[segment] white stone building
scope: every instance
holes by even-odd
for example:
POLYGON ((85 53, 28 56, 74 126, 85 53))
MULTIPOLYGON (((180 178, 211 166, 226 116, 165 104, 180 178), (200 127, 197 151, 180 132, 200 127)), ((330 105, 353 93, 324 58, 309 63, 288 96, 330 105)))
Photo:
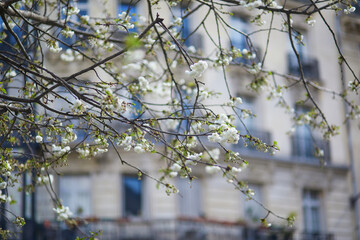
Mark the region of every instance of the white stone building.
MULTIPOLYGON (((246 197, 220 176, 206 174, 203 169, 193 168, 198 178, 190 185, 186 179, 174 178, 174 182, 181 192, 181 196, 176 194, 167 197, 165 190, 156 188, 156 182, 146 177, 139 181, 135 169, 122 165, 114 150, 90 160, 79 159, 76 154, 70 156, 69 166, 58 169, 60 175, 56 175, 54 183, 55 190, 65 205, 70 207, 75 216, 86 218, 90 223, 81 227, 87 230, 103 229, 102 239, 246 239, 349 240, 355 237, 354 211, 349 200, 352 195, 352 188, 347 135, 344 126, 339 135, 326 142, 316 133, 311 134, 306 125, 296 127, 291 135, 286 133, 293 127, 290 116, 273 101, 266 100, 267 95, 250 91, 245 87, 251 80, 250 75, 235 66, 229 66, 228 71, 229 87, 234 95, 242 97, 243 107, 251 110, 258 117, 246 120, 246 124, 252 134, 268 143, 276 139, 281 150, 273 156, 265 153, 261 153, 250 147, 244 148, 242 143, 232 147, 249 161, 249 167, 239 175, 256 193, 255 198, 274 213, 284 217, 295 215, 296 219, 293 228, 286 228, 286 221, 272 216, 268 221, 273 225, 269 228, 262 228, 259 219, 267 216, 267 211, 253 201, 245 201, 246 197), (321 162, 316 156, 313 141, 325 152, 321 162)), ((297 21, 295 16, 294 23, 303 33, 306 46, 298 48, 303 62, 305 77, 325 88, 341 89, 341 73, 337 63, 338 53, 331 40, 331 33, 320 23, 310 28, 303 20, 297 21)), ((263 69, 273 69, 282 74, 298 75, 298 68, 292 56, 288 37, 282 32, 274 31, 263 69)), ((38 222, 51 221, 51 227, 58 229, 56 235, 68 240, 66 231, 60 231, 64 226, 55 223, 51 202, 47 197, 44 188, 38 188, 36 195, 36 215, 38 222)), ((343 103, 332 99, 331 95, 312 90, 318 103, 332 123, 342 125, 345 116, 343 103)), ((94 0, 79 0, 79 6, 84 13, 94 17, 101 16, 104 7, 115 16, 128 8, 129 3, 124 1, 108 0, 106 5, 100 5, 94 0)), ((159 160, 157 166, 152 155, 122 152, 123 159, 128 159, 134 165, 139 166, 152 176, 159 177, 158 168, 163 163, 159 160)), ((357 70, 359 59, 358 42, 360 35, 352 35, 356 30, 347 31, 345 27, 343 45, 345 54, 357 70)), ((222 92, 226 91, 222 70, 211 69, 204 73, 202 79, 210 89, 222 92)), ((283 96, 291 106, 299 112, 309 111, 307 105, 301 106, 295 104, 305 93, 302 86, 293 86, 283 96)), ((234 17, 228 16, 231 23, 245 31, 250 31, 259 28, 249 22, 250 18, 246 11, 234 11, 234 17)), ((185 44, 194 44, 201 52, 211 51, 213 46, 211 41, 202 29, 185 44)), ((267 32, 260 32, 252 38, 257 48, 259 58, 263 55, 266 48, 267 32)), ((354 157, 356 169, 359 169, 359 136, 357 132, 353 132, 354 157)), ((75 71, 78 66, 67 64, 50 66, 57 60, 49 59, 49 67, 63 71, 75 71)), ((332 27, 338 26, 336 21, 344 19, 329 12, 324 14, 332 27)), ((139 14, 146 14, 147 1, 140 1, 132 11, 139 14)), ((167 23, 172 17, 162 1, 158 10, 167 23)), ((191 16, 184 27, 191 31, 195 23, 204 16, 200 15, 191 16)), ((233 45, 240 48, 246 48, 245 39, 234 37, 230 34, 233 45)), ((206 23, 210 32, 216 36, 215 19, 209 18, 206 23)), ((359 21, 360 17, 353 14, 348 21, 359 21)), ((295 81, 282 77, 279 81, 291 83, 295 81)), ((222 44, 230 46, 230 42, 224 36, 222 44)), ((297 5, 296 1, 287 4, 297 5)), ((276 19, 274 24, 281 25, 276 19)), ((317 14, 315 19, 321 22, 317 14)))

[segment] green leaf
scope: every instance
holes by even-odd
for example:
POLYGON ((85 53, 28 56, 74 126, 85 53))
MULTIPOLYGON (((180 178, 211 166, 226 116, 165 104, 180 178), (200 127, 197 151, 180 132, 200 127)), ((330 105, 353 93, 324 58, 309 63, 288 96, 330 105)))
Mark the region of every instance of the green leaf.
POLYGON ((134 35, 130 35, 125 38, 125 44, 126 48, 137 48, 141 46, 142 44, 140 40, 136 37, 132 36, 134 35))

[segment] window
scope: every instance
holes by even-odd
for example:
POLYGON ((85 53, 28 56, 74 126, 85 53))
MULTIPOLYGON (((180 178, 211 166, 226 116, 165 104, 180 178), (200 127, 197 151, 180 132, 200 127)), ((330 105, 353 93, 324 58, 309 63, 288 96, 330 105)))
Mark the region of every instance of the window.
POLYGON ((137 13, 137 7, 135 5, 131 5, 131 4, 125 1, 121 1, 121 3, 120 1, 117 7, 117 13, 120 14, 123 12, 128 12, 128 15, 132 17, 134 16, 135 17, 137 13))
MULTIPOLYGON (((252 200, 246 200, 245 198, 244 203, 244 219, 250 222, 260 222, 260 219, 265 217, 266 213, 266 210, 261 207, 258 203, 252 200)), ((249 188, 253 190, 256 194, 252 198, 259 202, 263 204, 263 199, 262 186, 258 184, 248 184, 249 188)))
POLYGON ((304 190, 303 193, 303 205, 304 225, 304 229, 305 233, 309 233, 312 234, 316 233, 320 233, 321 229, 321 208, 320 193, 319 191, 311 190, 304 190))
POLYGON ((249 29, 248 24, 246 19, 240 16, 233 16, 231 19, 231 26, 238 31, 232 30, 230 30, 231 44, 236 48, 241 50, 246 49, 248 49, 248 46, 246 37, 242 34, 239 32, 246 33, 247 33, 249 29))
POLYGON ((180 7, 178 7, 172 8, 172 12, 175 18, 182 18, 182 25, 175 28, 181 34, 181 38, 184 39, 184 43, 187 47, 194 46, 196 50, 197 49, 201 49, 202 47, 202 35, 198 32, 193 32, 193 31, 195 27, 193 29, 191 25, 192 23, 190 17, 191 16, 184 18, 188 13, 187 9, 189 8, 188 4, 185 5, 180 7))
MULTIPOLYGON (((313 132, 308 124, 297 125, 294 136, 292 136, 292 152, 293 156, 299 157, 296 160, 304 161, 312 163, 322 163, 322 161, 328 162, 331 160, 330 151, 330 142, 321 138, 319 135, 319 133, 313 132)), ((297 105, 295 108, 299 117, 302 114, 307 114, 311 109, 310 107, 297 105)))
POLYGON ((88 175, 67 175, 60 177, 59 182, 60 197, 62 200, 62 204, 69 207, 74 216, 81 217, 87 217, 91 215, 91 211, 92 207, 91 202, 91 183, 90 179, 88 175))
MULTIPOLYGON (((80 23, 80 19, 79 16, 83 16, 88 15, 88 0, 79 0, 77 1, 72 1, 71 0, 70 5, 76 7, 80 10, 78 14, 76 15, 71 15, 70 20, 72 22, 80 23)), ((64 44, 60 43, 60 47, 66 49, 70 47, 67 45, 72 45, 77 41, 81 39, 77 39, 77 35, 72 36, 74 37, 68 38, 64 37, 60 32, 58 36, 59 40, 60 40, 66 44, 64 44)), ((61 18, 64 19, 65 19, 66 16, 66 12, 65 14, 61 8, 61 18)), ((73 27, 74 27, 74 24, 70 23, 68 23, 68 26, 73 27)), ((76 27, 80 30, 84 31, 86 29, 84 29, 80 27, 76 27)))
MULTIPOLYGON (((306 124, 301 124, 303 125, 298 125, 296 128, 295 135, 292 140, 293 148, 293 155, 304 158, 313 158, 315 153, 314 142, 311 131, 310 126, 306 124)), ((296 111, 298 115, 305 114, 311 110, 309 107, 303 106, 296 106, 296 111)))
MULTIPOLYGON (((310 57, 309 50, 309 46, 311 46, 308 41, 308 33, 304 30, 300 30, 299 32, 295 32, 292 37, 295 48, 299 55, 299 56, 303 71, 305 77, 314 79, 319 80, 320 77, 319 72, 319 67, 317 59, 310 57), (302 44, 306 44, 306 46, 302 44)), ((290 41, 289 43, 288 66, 288 70, 289 74, 300 76, 300 71, 298 61, 294 52, 291 46, 290 41)))
POLYGON ((172 9, 172 13, 173 12, 175 18, 182 18, 182 25, 177 27, 176 28, 178 32, 181 32, 181 37, 182 39, 186 39, 189 35, 191 33, 190 28, 190 24, 189 17, 185 18, 183 18, 186 14, 186 8, 178 7, 176 7, 172 9))
POLYGON ((202 196, 201 181, 197 179, 198 180, 193 180, 191 184, 189 184, 189 180, 187 179, 186 179, 181 178, 177 179, 177 187, 179 191, 180 194, 178 198, 178 205, 179 215, 185 217, 190 217, 194 218, 196 217, 200 217, 203 215, 202 202, 202 196))
POLYGON ((124 182, 122 183, 123 189, 123 213, 124 217, 135 216, 141 216, 142 214, 142 181, 137 179, 139 178, 135 175, 131 175, 127 176, 123 176, 122 181, 124 182))
MULTIPOLYGON (((117 12, 119 14, 121 14, 123 12, 127 12, 127 16, 130 16, 131 18, 131 22, 137 21, 137 7, 136 5, 132 5, 131 3, 136 1, 129 2, 125 1, 120 1, 119 3, 118 1, 117 12)), ((136 32, 136 26, 135 28, 130 29, 126 29, 130 32, 136 32)), ((126 30, 124 29, 123 29, 124 31, 126 30)))
MULTIPOLYGON (((255 123, 254 122, 255 120, 249 113, 255 114, 255 99, 252 97, 245 96, 240 98, 242 98, 242 104, 238 106, 242 109, 240 110, 238 110, 239 116, 240 116, 242 121, 245 125, 247 129, 251 132, 252 129, 256 129, 255 123)), ((240 129, 245 131, 245 128, 241 122, 240 123, 240 129)))
MULTIPOLYGON (((0 18, 0 34, 2 38, 6 33, 6 37, 1 41, 0 46, 0 51, 9 52, 14 54, 17 50, 15 50, 14 45, 16 44, 16 40, 14 36, 6 29, 5 30, 5 25, 1 17, 0 18)), ((27 42, 22 38, 25 33, 26 28, 27 30, 27 26, 25 23, 21 22, 17 22, 13 28, 12 29, 13 31, 18 37, 23 44, 26 49, 27 47, 25 43, 27 42)), ((8 21, 8 22, 10 26, 15 23, 13 22, 8 21)), ((7 57, 13 58, 13 56, 9 56, 7 57)))

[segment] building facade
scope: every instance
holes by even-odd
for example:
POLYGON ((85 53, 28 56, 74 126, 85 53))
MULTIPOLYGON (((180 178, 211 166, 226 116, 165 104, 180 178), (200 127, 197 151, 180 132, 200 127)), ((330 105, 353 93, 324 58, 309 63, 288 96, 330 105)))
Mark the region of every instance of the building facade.
MULTIPOLYGON (((174 185, 180 190, 180 194, 167 195, 164 189, 157 187, 157 183, 146 176, 139 180, 136 169, 121 164, 115 151, 111 151, 90 159, 80 159, 76 153, 70 155, 68 165, 54 171, 54 190, 66 206, 70 208, 75 217, 86 219, 86 223, 79 223, 80 229, 87 231, 103 230, 100 239, 244 239, 348 240, 355 239, 356 228, 354 210, 350 200, 353 194, 348 132, 345 126, 340 130, 341 134, 328 141, 323 140, 320 133, 312 131, 307 124, 295 125, 283 105, 282 99, 298 114, 306 114, 313 107, 306 99, 304 89, 298 81, 299 69, 287 35, 280 31, 273 31, 269 49, 266 42, 268 32, 259 31, 251 38, 257 50, 257 60, 261 60, 266 50, 268 55, 262 67, 283 75, 277 79, 278 83, 291 86, 282 96, 267 100, 268 94, 249 90, 246 86, 252 82, 252 75, 237 66, 235 61, 227 67, 228 86, 233 94, 243 99, 243 108, 251 110, 257 117, 243 120, 250 133, 269 144, 276 140, 281 150, 272 155, 260 152, 250 145, 245 148, 243 140, 231 147, 249 162, 249 167, 238 176, 255 191, 254 199, 262 204, 246 200, 246 196, 236 189, 220 176, 208 174, 204 169, 196 166, 192 169, 198 178, 191 183, 185 178, 172 178, 174 185), (266 220, 272 225, 266 229, 259 221, 267 216, 269 210, 279 216, 286 217, 295 216, 294 226, 289 227, 283 219, 273 216, 266 220), (305 104, 299 105, 298 100, 304 100, 305 104), (321 150, 324 154, 316 154, 321 150)), ((342 85, 337 48, 328 46, 333 44, 331 33, 321 23, 320 16, 316 15, 319 24, 312 27, 303 20, 294 15, 294 27, 302 33, 305 45, 296 45, 306 79, 323 88, 330 89, 341 89, 342 85)), ((41 235, 46 239, 70 239, 80 232, 68 230, 65 225, 58 223, 52 210, 53 206, 45 187, 37 187, 36 192, 36 220, 41 226, 41 235)), ((357 15, 339 16, 331 12, 324 13, 330 25, 340 29, 344 53, 358 74, 359 48, 359 36, 354 28, 360 19, 357 15)), ((315 88, 310 90, 327 117, 334 124, 343 125, 345 114, 344 103, 315 88)), ((113 17, 130 8, 131 2, 110 0, 100 6, 96 0, 80 1, 77 3, 84 16, 101 17, 105 8, 113 17)), ((129 159, 134 166, 141 166, 151 177, 160 177, 159 168, 163 163, 149 154, 140 154, 120 150, 124 159, 129 159)), ((251 17, 246 11, 227 9, 235 14, 226 16, 229 23, 244 32, 254 32, 262 28, 250 22, 251 17)), ((226 87, 221 69, 213 68, 204 73, 202 80, 211 91, 226 92, 226 87)), ((184 43, 188 47, 194 45, 199 52, 210 52, 215 47, 204 30, 200 29, 184 43)), ((222 40, 224 45, 244 49, 249 47, 246 38, 231 32, 222 40)), ((69 63, 57 64, 58 56, 49 55, 48 67, 57 71, 74 71, 80 66, 69 63)), ((187 36, 206 13, 205 9, 195 16, 190 16, 184 23, 183 35, 187 36)), ((354 169, 359 170, 358 132, 352 131, 353 158, 355 165, 354 169)), ((158 11, 168 24, 173 17, 165 2, 160 2, 158 11)), ((130 13, 147 15, 147 3, 140 0, 130 13)), ((216 36, 217 32, 215 19, 211 17, 205 22, 211 35, 216 36)), ((282 22, 276 18, 273 25, 281 29, 282 22)), ((240 64, 252 64, 246 59, 242 59, 240 64)), ((172 13, 178 14, 185 10, 180 8, 172 13)), ((297 6, 298 2, 290 2, 288 6, 297 6)), ((239 131, 245 131, 239 122, 239 131)), ((351 76, 347 71, 346 80, 351 76)), ((190 9, 197 6, 189 4, 190 9)), ((227 32, 220 32, 223 37, 227 32)), ((93 79, 89 72, 88 78, 93 79)), ((269 75, 268 81, 273 81, 269 75)))

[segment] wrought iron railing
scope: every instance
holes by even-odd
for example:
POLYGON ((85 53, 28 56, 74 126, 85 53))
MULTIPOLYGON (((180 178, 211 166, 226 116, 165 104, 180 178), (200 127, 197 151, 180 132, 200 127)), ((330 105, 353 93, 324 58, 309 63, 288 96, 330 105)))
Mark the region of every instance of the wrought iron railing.
POLYGON ((321 161, 328 162, 330 162, 330 145, 329 141, 327 141, 317 138, 313 138, 310 136, 293 135, 291 139, 292 145, 292 155, 294 156, 296 161, 300 161, 314 163, 321 163, 321 161), (318 152, 317 150, 318 147, 318 152))
MULTIPOLYGON (((239 149, 243 152, 248 152, 252 153, 257 152, 261 153, 260 152, 257 148, 257 142, 259 139, 262 143, 271 144, 271 133, 267 131, 261 130, 257 128, 251 128, 247 130, 249 130, 249 134, 247 135, 251 136, 251 139, 253 140, 248 140, 240 139, 238 145, 237 143, 236 148, 241 148, 239 149)), ((244 134, 245 130, 240 133, 244 134)))
MULTIPOLYGON (((150 220, 142 220, 138 219, 134 220, 122 219, 89 219, 87 223, 79 224, 79 229, 70 229, 62 223, 54 222, 46 222, 43 224, 37 224, 36 231, 37 233, 35 238, 30 238, 33 240, 60 240, 75 239, 77 236, 84 237, 84 233, 94 232, 99 230, 103 231, 98 238, 104 240, 177 240, 219 240, 223 239, 230 240, 292 240, 293 230, 279 229, 256 227, 249 227, 242 223, 222 222, 203 219, 189 219, 177 218, 179 219, 150 220)), ((23 239, 22 233, 13 238, 12 240, 23 239)), ((31 231, 35 229, 29 229, 26 231, 31 231)), ((28 234, 24 231, 24 235, 28 234)))
MULTIPOLYGON (((308 58, 300 57, 302 68, 304 75, 305 78, 307 78, 315 80, 320 80, 319 65, 317 59, 306 57, 308 58)), ((293 53, 289 53, 288 56, 288 73, 295 76, 300 76, 300 71, 297 59, 293 53)))
POLYGON ((306 233, 302 233, 300 237, 300 240, 335 240, 335 238, 333 234, 327 233, 308 233, 304 232, 306 233))

